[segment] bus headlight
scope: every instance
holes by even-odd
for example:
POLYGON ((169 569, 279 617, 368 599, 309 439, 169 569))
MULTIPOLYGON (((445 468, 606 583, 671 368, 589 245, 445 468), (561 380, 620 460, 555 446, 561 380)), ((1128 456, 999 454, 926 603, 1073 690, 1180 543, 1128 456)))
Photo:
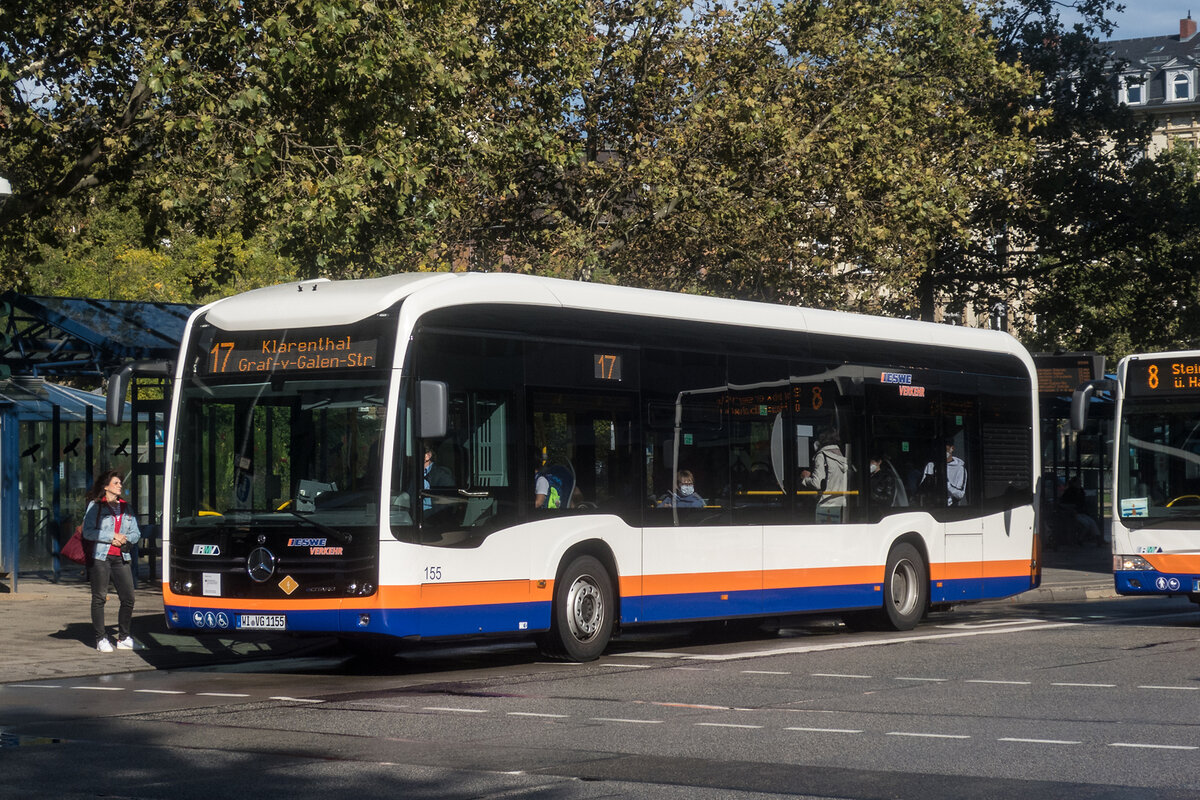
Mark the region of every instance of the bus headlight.
POLYGON ((1152 565, 1143 558, 1139 556, 1129 555, 1113 555, 1113 567, 1114 571, 1151 571, 1155 569, 1152 565))

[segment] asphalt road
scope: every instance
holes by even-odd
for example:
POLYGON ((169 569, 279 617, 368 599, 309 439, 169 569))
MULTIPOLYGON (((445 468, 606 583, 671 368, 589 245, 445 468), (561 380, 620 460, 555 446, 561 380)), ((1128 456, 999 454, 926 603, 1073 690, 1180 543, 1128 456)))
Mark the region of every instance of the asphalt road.
POLYGON ((0 797, 105 796, 183 800, 228 795, 286 797, 746 798, 779 796, 870 799, 1200 797, 1200 676, 1196 669, 1200 614, 1179 600, 1125 599, 1075 603, 993 604, 937 616, 910 633, 853 633, 823 621, 770 634, 673 627, 627 641, 596 662, 584 665, 543 663, 527 644, 426 647, 379 660, 352 659, 337 653, 227 668, 130 673, 0 685, 0 797))

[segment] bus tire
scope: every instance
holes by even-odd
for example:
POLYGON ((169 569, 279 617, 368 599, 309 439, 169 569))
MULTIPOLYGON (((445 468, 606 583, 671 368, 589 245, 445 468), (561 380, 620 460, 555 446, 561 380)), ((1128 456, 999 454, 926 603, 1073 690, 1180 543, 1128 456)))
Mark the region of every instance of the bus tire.
POLYGON ((913 629, 925 615, 929 599, 929 585, 928 568, 918 550, 910 543, 902 542, 892 547, 887 560, 884 582, 884 602, 880 621, 892 630, 905 631, 913 629))
POLYGON ((554 658, 582 662, 594 660, 600 656, 608 645, 613 631, 615 606, 612 580, 603 564, 596 558, 584 555, 572 560, 563 571, 554 592, 552 628, 540 642, 545 654, 554 658))

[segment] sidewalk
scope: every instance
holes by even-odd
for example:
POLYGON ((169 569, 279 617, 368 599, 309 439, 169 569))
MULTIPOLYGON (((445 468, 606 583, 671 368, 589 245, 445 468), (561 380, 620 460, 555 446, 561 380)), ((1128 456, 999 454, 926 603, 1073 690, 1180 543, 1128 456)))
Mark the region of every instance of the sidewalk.
MULTIPOLYGON (((102 654, 96 651, 90 616, 91 587, 82 580, 82 567, 64 568, 60 582, 55 585, 48 575, 21 574, 16 594, 11 592, 11 581, 0 581, 0 631, 4 632, 5 647, 0 659, 0 683, 53 679, 89 675, 216 665, 292 656, 326 649, 335 641, 330 637, 301 638, 285 634, 220 632, 199 635, 167 629, 160 586, 142 576, 136 594, 132 636, 146 649, 102 654)), ((118 598, 110 588, 105 611, 110 638, 115 641, 118 598)))
MULTIPOLYGON (((132 634, 147 649, 101 654, 95 651, 90 619, 90 587, 82 581, 82 568, 65 569, 60 583, 55 584, 47 576, 21 575, 17 593, 10 593, 10 583, 0 581, 0 630, 5 632, 4 656, 0 656, 0 683, 42 680, 127 671, 142 671, 226 664, 292 656, 324 650, 334 643, 332 637, 306 638, 270 633, 239 634, 232 632, 193 634, 166 629, 160 588, 143 578, 137 591, 132 634)), ((1108 548, 1088 546, 1044 553, 1042 587, 1002 601, 1020 603, 1116 598, 1111 573, 1111 556, 1108 548)), ((105 608, 109 631, 115 634, 118 600, 111 591, 105 608)))

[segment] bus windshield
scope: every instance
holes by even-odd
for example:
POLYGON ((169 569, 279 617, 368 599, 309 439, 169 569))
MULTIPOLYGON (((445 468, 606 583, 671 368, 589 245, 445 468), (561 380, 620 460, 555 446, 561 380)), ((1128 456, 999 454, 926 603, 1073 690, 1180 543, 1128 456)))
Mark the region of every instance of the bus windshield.
POLYGON ((176 527, 207 527, 226 521, 297 524, 297 517, 316 527, 336 525, 364 526, 377 524, 381 474, 380 451, 386 414, 387 372, 343 374, 334 379, 305 376, 261 382, 224 382, 194 377, 182 387, 178 433, 173 518, 176 527))
POLYGON ((1140 404, 1128 406, 1123 418, 1118 487, 1119 513, 1125 523, 1158 519, 1200 518, 1200 404, 1186 401, 1167 404, 1140 404))

